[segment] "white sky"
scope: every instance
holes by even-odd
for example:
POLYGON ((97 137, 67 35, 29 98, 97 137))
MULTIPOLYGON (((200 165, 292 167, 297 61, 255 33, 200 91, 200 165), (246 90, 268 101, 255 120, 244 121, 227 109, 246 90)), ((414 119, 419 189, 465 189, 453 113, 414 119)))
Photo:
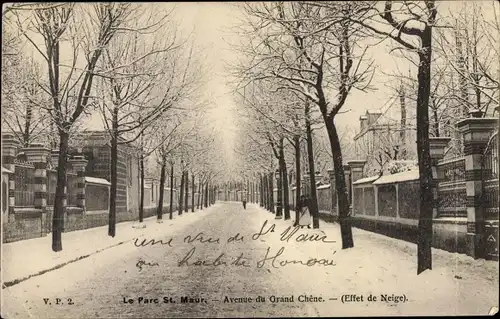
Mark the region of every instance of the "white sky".
MULTIPOLYGON (((179 23, 181 32, 188 34, 192 30, 196 44, 204 48, 206 64, 210 65, 211 71, 208 75, 205 96, 210 98, 212 108, 209 113, 207 120, 207 125, 211 122, 216 127, 224 141, 225 153, 231 159, 235 130, 235 100, 230 92, 230 88, 227 84, 228 75, 225 70, 225 62, 230 62, 238 58, 236 51, 232 50, 229 44, 237 40, 236 36, 230 32, 231 27, 238 22, 239 11, 236 3, 212 2, 207 3, 193 2, 176 3, 175 16, 179 23)), ((372 82, 377 91, 367 93, 353 91, 348 98, 343 110, 351 110, 338 116, 337 122, 341 128, 347 126, 354 126, 357 132, 359 124, 358 118, 368 110, 374 110, 383 109, 393 92, 386 85, 389 79, 378 71, 372 82)), ((370 54, 375 60, 380 70, 394 70, 397 64, 401 70, 408 70, 407 62, 396 59, 388 53, 389 40, 371 49, 370 54)), ((441 14, 445 14, 450 9, 457 8, 462 1, 440 1, 438 9, 441 14)), ((89 128, 97 129, 102 127, 100 116, 96 115, 91 119, 89 128)), ((172 3, 157 3, 150 5, 158 6, 158 10, 172 6, 172 3)))
MULTIPOLYGON (((214 100, 215 107, 212 111, 210 116, 215 122, 228 142, 226 146, 229 154, 233 145, 232 141, 235 128, 233 124, 234 120, 233 115, 236 107, 233 97, 229 92, 230 88, 226 84, 228 76, 224 68, 224 61, 230 62, 237 58, 237 52, 231 49, 229 43, 237 41, 231 33, 230 28, 238 22, 239 11, 233 3, 210 2, 212 3, 178 3, 176 10, 178 16, 182 18, 182 26, 188 30, 194 29, 196 38, 200 45, 204 46, 208 52, 207 60, 213 67, 213 74, 210 74, 208 89, 214 100)), ((386 89, 382 82, 378 82, 383 85, 376 85, 377 91, 367 94, 359 91, 355 92, 349 97, 344 109, 350 111, 339 116, 338 121, 341 125, 358 125, 358 117, 367 110, 380 109, 388 99, 391 90, 386 89)), ((381 51, 377 63, 385 70, 394 68, 394 60, 384 52, 383 45, 376 51, 381 51)))
MULTIPOLYGON (((194 28, 196 38, 208 51, 208 61, 214 68, 214 73, 210 75, 211 79, 208 89, 213 95, 215 106, 211 116, 227 137, 226 147, 231 148, 232 133, 234 129, 232 125, 235 103, 226 84, 228 77, 224 70, 223 60, 232 61, 238 58, 236 52, 231 49, 227 42, 238 41, 229 29, 238 22, 239 11, 235 3, 212 2, 210 3, 178 3, 176 11, 183 21, 183 26, 189 30, 194 28)), ((359 116, 363 114, 368 110, 385 110, 388 101, 393 94, 392 89, 386 86, 391 79, 384 75, 380 70, 388 72, 397 68, 403 72, 409 69, 409 63, 388 53, 392 44, 389 40, 371 48, 369 53, 375 59, 378 70, 371 84, 376 90, 368 93, 353 91, 348 98, 343 110, 348 112, 338 116, 337 122, 340 127, 353 126, 358 130, 359 122, 359 116)), ((438 14, 445 15, 450 11, 457 9, 462 5, 463 1, 438 1, 438 14)), ((387 114, 398 113, 398 108, 394 107, 387 114)), ((483 1, 484 4, 490 5, 487 1, 483 1)), ((493 11, 485 12, 492 15, 493 11)))
MULTIPOLYGON (((213 120, 217 122, 217 126, 223 130, 227 137, 230 142, 234 126, 230 124, 235 120, 232 116, 235 107, 233 99, 226 84, 227 74, 225 73, 223 60, 230 62, 237 58, 237 53, 227 44, 236 40, 229 29, 238 22, 237 18, 240 13, 233 3, 179 3, 176 10, 178 15, 183 17, 183 25, 189 30, 194 28, 196 39, 209 51, 208 61, 214 68, 208 88, 213 95, 216 107, 211 114, 213 120)), ((343 110, 352 110, 339 116, 338 121, 341 125, 358 125, 358 117, 367 110, 380 109, 386 102, 390 94, 390 90, 385 88, 383 81, 377 82, 375 78, 374 83, 378 90, 367 94, 359 91, 353 92, 343 110)), ((395 61, 392 57, 385 53, 384 44, 374 49, 377 54, 377 62, 383 70, 393 69, 395 61)), ((232 143, 228 143, 226 147, 231 148, 232 143)))

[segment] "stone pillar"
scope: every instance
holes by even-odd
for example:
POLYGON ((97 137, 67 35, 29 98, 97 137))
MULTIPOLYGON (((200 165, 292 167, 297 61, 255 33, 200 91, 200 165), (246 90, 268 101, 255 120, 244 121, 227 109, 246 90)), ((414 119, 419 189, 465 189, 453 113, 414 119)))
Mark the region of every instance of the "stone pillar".
POLYGON ((41 144, 33 144, 26 148, 21 149, 25 154, 28 162, 32 162, 35 168, 34 177, 34 187, 35 191, 34 195, 35 201, 35 208, 42 209, 42 212, 45 212, 47 204, 47 162, 50 150, 41 144))
POLYGON ((339 215, 338 214, 336 209, 337 205, 337 200, 335 182, 335 173, 333 169, 328 169, 329 180, 330 186, 331 209, 331 214, 339 215))
POLYGON ((432 181, 433 203, 433 218, 438 217, 439 199, 438 194, 438 186, 441 178, 438 174, 437 165, 439 161, 443 158, 445 154, 445 150, 451 140, 451 137, 429 137, 429 145, 431 161, 433 182, 432 181))
MULTIPOLYGON (((467 118, 456 123, 457 128, 463 136, 465 161, 466 190, 467 198, 467 222, 466 253, 475 258, 482 258, 486 256, 485 247, 486 242, 485 239, 484 209, 481 199, 483 194, 482 189, 483 185, 482 174, 487 172, 482 172, 482 160, 488 141, 498 124, 498 119, 494 118, 467 118)), ((475 114, 470 115, 475 116, 475 114)))
MULTIPOLYGON (((358 204, 359 202, 364 199, 354 199, 354 190, 353 183, 363 177, 364 167, 367 161, 363 160, 352 160, 347 162, 349 168, 351 173, 351 177, 350 184, 348 184, 350 205, 352 208, 352 214, 354 211, 354 206, 357 201, 358 204)), ((346 179, 346 184, 350 181, 346 179)), ((364 205, 364 201, 362 203, 363 207, 364 205)), ((364 191, 363 189, 363 193, 364 195, 364 191)))
POLYGON ((13 173, 12 176, 10 176, 8 184, 8 217, 7 221, 13 221, 15 218, 14 212, 15 202, 15 162, 17 150, 20 144, 12 133, 2 133, 2 165, 8 170, 13 173))
POLYGON ((9 186, 10 182, 14 177, 14 173, 6 168, 2 167, 2 193, 1 197, 2 203, 2 215, 4 222, 8 221, 9 219, 9 186))
POLYGON ((348 165, 352 174, 352 182, 354 182, 362 178, 363 178, 363 170, 366 163, 366 161, 364 160, 352 160, 348 162, 348 165))
POLYGON ((77 186, 75 190, 76 196, 76 206, 81 208, 86 212, 85 193, 85 170, 88 162, 83 155, 78 155, 69 160, 69 161, 73 169, 77 175, 77 186))
POLYGON ((58 163, 59 151, 57 150, 52 150, 50 156, 50 160, 52 168, 52 169, 56 169, 58 167, 58 163))

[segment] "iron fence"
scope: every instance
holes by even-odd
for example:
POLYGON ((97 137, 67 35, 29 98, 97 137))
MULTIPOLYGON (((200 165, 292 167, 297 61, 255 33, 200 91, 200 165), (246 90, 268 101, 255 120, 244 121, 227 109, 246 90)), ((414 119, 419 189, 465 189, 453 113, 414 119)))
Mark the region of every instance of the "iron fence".
POLYGON ((483 179, 486 180, 499 179, 498 172, 498 168, 499 164, 498 159, 498 135, 496 132, 490 139, 489 141, 483 157, 483 179))
POLYGON ((34 166, 26 164, 15 164, 15 174, 14 178, 15 182, 15 189, 14 193, 15 199, 15 206, 33 206, 35 203, 35 199, 34 195, 35 191, 34 184, 34 177, 35 171, 34 166))

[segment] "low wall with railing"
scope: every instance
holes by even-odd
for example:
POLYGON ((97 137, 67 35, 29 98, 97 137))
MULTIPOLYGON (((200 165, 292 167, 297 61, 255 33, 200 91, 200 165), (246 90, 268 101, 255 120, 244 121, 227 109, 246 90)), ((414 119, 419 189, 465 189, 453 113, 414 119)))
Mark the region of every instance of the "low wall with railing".
POLYGON ((15 206, 20 207, 30 207, 34 206, 34 199, 35 201, 34 192, 34 180, 35 168, 33 164, 28 162, 23 162, 16 160, 15 163, 15 171, 13 177, 15 181, 15 188, 14 192, 15 202, 15 206))
MULTIPOLYGON (((376 176, 359 180, 353 183, 352 223, 356 227, 386 235, 391 237, 416 243, 418 239, 418 225, 420 210, 420 191, 418 170, 377 177, 376 176)), ((433 221, 433 247, 453 252, 465 253, 465 239, 467 231, 466 224, 466 219, 441 217, 437 215, 433 221)))
POLYGON ((439 181, 438 186, 438 207, 439 217, 467 217, 466 202, 467 195, 466 195, 465 172, 465 158, 461 157, 440 162, 437 166, 437 172, 439 181))

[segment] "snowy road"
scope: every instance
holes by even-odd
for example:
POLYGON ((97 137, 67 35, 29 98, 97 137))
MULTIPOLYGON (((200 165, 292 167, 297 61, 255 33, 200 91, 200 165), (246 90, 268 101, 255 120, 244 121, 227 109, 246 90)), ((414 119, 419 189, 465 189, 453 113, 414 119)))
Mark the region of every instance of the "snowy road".
POLYGON ((335 240, 339 237, 337 225, 324 225, 325 231, 303 229, 294 234, 281 235, 289 225, 289 221, 275 221, 272 215, 251 204, 244 211, 239 203, 216 204, 217 209, 186 214, 206 214, 187 223, 165 220, 168 227, 143 239, 122 244, 63 267, 2 290, 3 298, 2 315, 7 318, 87 318, 97 317, 116 318, 201 317, 282 316, 334 316, 420 314, 486 314, 491 306, 498 305, 498 276, 492 272, 499 269, 497 264, 485 262, 479 265, 465 256, 443 252, 436 253, 433 271, 416 276, 412 247, 400 241, 354 229, 356 248, 342 251, 335 240), (378 301, 367 301, 370 294, 378 297, 378 301), (274 261, 265 257, 279 255, 274 261), (256 301, 259 296, 264 297, 265 302, 256 301), (396 300, 403 295, 405 300, 396 300), (381 300, 383 294, 387 300, 381 300))
MULTIPOLYGON (((15 318, 27 317, 40 318, 57 317, 80 318, 103 317, 159 317, 228 316, 236 316, 246 314, 277 316, 282 313, 306 316, 309 308, 298 303, 288 304, 274 304, 264 308, 256 303, 224 303, 224 297, 241 298, 277 295, 290 295, 294 293, 294 287, 288 285, 286 280, 280 280, 278 274, 265 268, 248 267, 250 260, 261 259, 267 247, 262 241, 245 240, 260 227, 255 227, 257 220, 251 216, 256 211, 249 209, 244 212, 238 203, 226 205, 220 210, 179 229, 172 222, 171 233, 152 237, 166 244, 136 248, 143 240, 115 247, 59 269, 4 290, 4 309, 15 318), (222 251, 227 255, 227 265, 213 266, 200 266, 192 265, 197 259, 215 260, 222 251), (219 238, 218 242, 203 244, 194 237, 201 231, 208 237, 219 238), (227 239, 239 232, 244 238, 244 242, 227 243, 227 239), (178 264, 193 247, 195 251, 187 264, 178 264), (202 298, 207 301, 196 303, 181 303, 181 297, 187 297, 197 301, 202 298), (246 256, 238 261, 241 267, 229 264, 242 253, 246 256), (195 239, 192 243, 184 242, 184 238, 189 235, 195 239), (159 303, 146 303, 141 299, 157 299, 159 303), (140 265, 140 260, 152 265, 140 265), (61 299, 60 304, 56 306, 57 298, 61 299), (128 303, 129 298, 133 300, 132 304, 128 303)), ((201 211, 195 214, 205 214, 201 211)))

